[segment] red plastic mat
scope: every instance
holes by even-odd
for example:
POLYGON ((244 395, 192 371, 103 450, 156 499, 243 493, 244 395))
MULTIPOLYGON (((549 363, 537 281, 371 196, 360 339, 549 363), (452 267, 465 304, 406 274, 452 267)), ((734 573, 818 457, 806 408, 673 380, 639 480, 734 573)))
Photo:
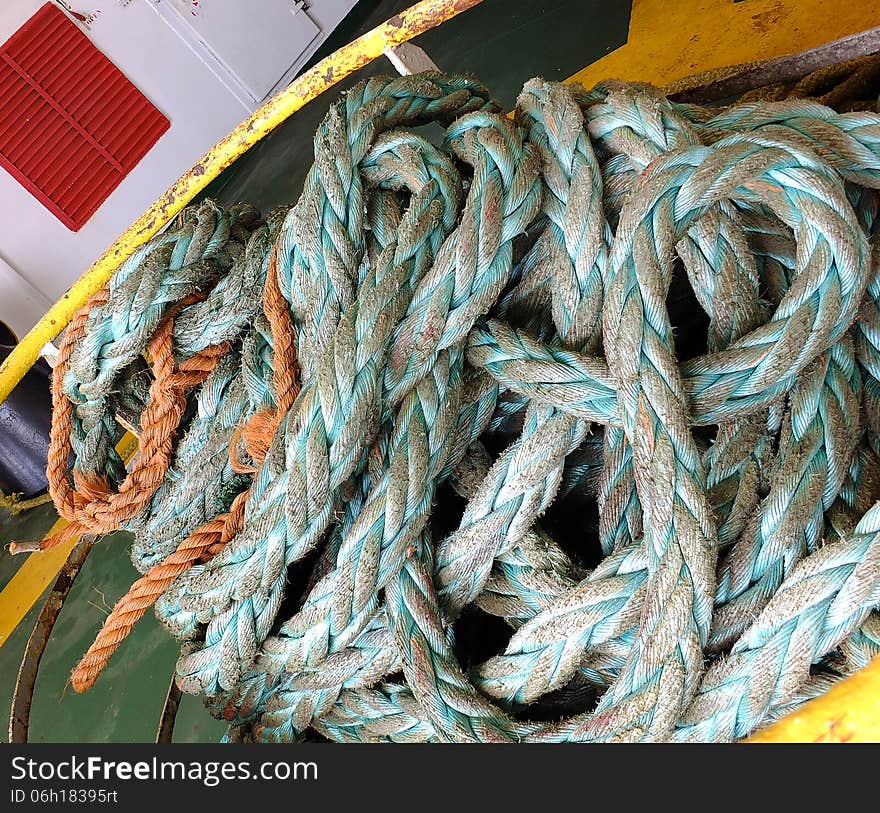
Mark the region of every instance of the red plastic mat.
POLYGON ((110 62, 57 6, 48 2, 0 48, 0 165, 71 230, 78 231, 169 127, 169 120, 110 62))

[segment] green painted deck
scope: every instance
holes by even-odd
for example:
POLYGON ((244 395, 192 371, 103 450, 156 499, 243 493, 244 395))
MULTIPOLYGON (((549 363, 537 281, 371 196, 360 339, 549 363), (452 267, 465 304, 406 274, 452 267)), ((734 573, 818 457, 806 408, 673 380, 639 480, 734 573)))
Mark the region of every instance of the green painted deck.
MULTIPOLYGON (((30 725, 30 742, 152 742, 179 648, 149 612, 121 647, 93 689, 79 696, 66 684, 70 671, 89 646, 108 611, 138 575, 128 556, 130 536, 121 532, 104 538, 93 548, 65 604, 43 658, 36 687, 30 725)), ((484 81, 502 103, 511 108, 523 81, 534 76, 562 80, 624 43, 628 31, 630 3, 595 0, 486 0, 483 5, 416 39, 442 70, 474 73, 484 81)), ((209 194, 225 202, 247 201, 265 210, 295 201, 311 161, 313 132, 340 90, 369 75, 394 73, 391 64, 382 58, 304 109, 248 153, 213 184, 209 194)), ((362 0, 316 55, 315 61, 408 6, 412 0, 362 0)), ((43 600, 39 601, 0 649, 0 714, 3 740, 19 662, 43 600)), ((210 717, 197 698, 185 696, 176 720, 175 741, 216 741, 226 726, 210 717)), ((14 518, 0 512, 0 543, 41 538, 57 517, 49 504, 14 518)), ((0 587, 4 586, 22 561, 0 553, 0 587)))

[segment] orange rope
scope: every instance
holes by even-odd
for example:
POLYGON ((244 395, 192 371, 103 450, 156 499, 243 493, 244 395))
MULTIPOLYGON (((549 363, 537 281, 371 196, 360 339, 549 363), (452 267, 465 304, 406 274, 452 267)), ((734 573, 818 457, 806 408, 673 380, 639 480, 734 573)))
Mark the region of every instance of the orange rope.
POLYGON ((299 391, 299 369, 295 345, 295 333, 288 306, 281 292, 277 276, 277 256, 278 246, 276 241, 269 260, 263 298, 263 311, 270 325, 273 344, 273 387, 276 403, 275 408, 262 410, 254 414, 233 436, 230 449, 230 458, 233 468, 240 472, 254 473, 257 466, 245 464, 238 460, 235 450, 239 436, 243 437, 248 454, 257 465, 263 461, 275 432, 283 417, 292 406, 299 391))
MULTIPOLYGON (((164 314, 148 347, 154 375, 147 403, 142 414, 138 453, 125 479, 115 492, 111 490, 103 477, 73 471, 73 486, 67 474, 67 464, 72 448, 71 433, 73 417, 73 404, 63 393, 62 387, 74 346, 84 333, 89 309, 107 301, 108 291, 102 288, 74 318, 62 342, 52 384, 53 412, 47 470, 49 489, 58 511, 69 522, 66 527, 43 540, 39 545, 40 550, 51 548, 84 533, 103 534, 117 529, 145 507, 163 480, 171 463, 175 436, 186 407, 186 391, 204 381, 230 347, 228 341, 208 348, 177 365, 173 352, 174 318, 181 308, 199 299, 198 294, 188 297, 164 314)), ((12 542, 10 552, 27 548, 12 542)))
POLYGON ((217 553, 242 527, 248 491, 236 495, 229 512, 202 525, 186 538, 173 553, 154 566, 141 578, 136 580, 127 593, 117 602, 88 651, 75 668, 70 678, 74 691, 83 692, 90 688, 108 663, 112 655, 146 611, 164 592, 175 578, 200 561, 205 561, 217 553))
MULTIPOLYGON (((126 594, 117 602, 88 651, 73 671, 70 681, 75 691, 82 692, 92 687, 115 651, 146 611, 164 592, 175 578, 198 562, 206 561, 218 553, 241 529, 250 488, 236 496, 228 512, 205 523, 190 534, 176 550, 134 583, 126 594)), ((275 409, 256 412, 240 431, 249 453, 258 466, 264 459, 277 426, 293 404, 299 391, 299 370, 296 356, 294 326, 277 279, 277 243, 270 256, 263 300, 263 308, 269 322, 273 339, 273 386, 276 402, 275 409)), ((245 467, 235 458, 234 449, 240 433, 237 429, 231 441, 230 457, 233 467, 243 470, 256 471, 254 466, 245 467)))

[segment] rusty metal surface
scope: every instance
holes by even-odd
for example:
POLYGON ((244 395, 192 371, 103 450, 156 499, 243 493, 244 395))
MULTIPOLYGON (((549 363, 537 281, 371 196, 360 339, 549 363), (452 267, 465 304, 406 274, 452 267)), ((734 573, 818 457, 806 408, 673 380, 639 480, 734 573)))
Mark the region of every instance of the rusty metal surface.
POLYGON ((710 104, 719 100, 737 97, 761 87, 795 81, 817 70, 880 51, 880 27, 875 27, 860 33, 830 42, 815 48, 775 59, 744 64, 705 74, 698 74, 669 86, 665 89, 673 100, 697 104, 710 104))
POLYGON ((172 675, 159 723, 156 738, 156 743, 171 743, 173 740, 173 732, 182 694, 181 690, 177 685, 174 675, 172 675))
POLYGON ((28 642, 20 667, 13 697, 10 716, 9 735, 11 743, 27 743, 30 712, 34 689, 41 660, 56 621, 62 609, 66 598, 88 554, 96 539, 95 535, 84 535, 70 553, 53 586, 40 613, 28 642))

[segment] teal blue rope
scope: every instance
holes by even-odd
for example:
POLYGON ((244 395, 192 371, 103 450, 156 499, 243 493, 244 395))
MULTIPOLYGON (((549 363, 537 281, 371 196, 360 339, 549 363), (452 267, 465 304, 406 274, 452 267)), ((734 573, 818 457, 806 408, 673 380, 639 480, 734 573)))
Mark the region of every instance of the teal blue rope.
MULTIPOLYGON (((319 292, 319 318, 309 317, 319 333, 301 335, 304 373, 308 372, 312 343, 317 354, 326 344, 329 355, 325 386, 336 387, 335 377, 341 372, 349 379, 337 394, 305 386, 299 404, 312 404, 312 418, 293 427, 285 420, 275 438, 282 439, 281 431, 295 435, 300 467, 287 467, 270 452, 264 468, 271 472, 271 487, 264 490, 259 487, 270 482, 258 475, 248 506, 251 519, 232 545, 210 563, 190 589, 181 609, 206 613, 219 618, 208 630, 204 649, 186 654, 179 665, 178 674, 187 685, 213 691, 232 688, 272 626, 284 584, 284 567, 312 550, 331 520, 335 491, 357 468, 364 445, 370 441, 361 429, 377 419, 371 417, 389 335, 375 335, 376 307, 388 311, 382 322, 390 332, 399 309, 407 304, 405 285, 415 285, 451 223, 441 215, 455 209, 455 190, 447 187, 454 175, 435 160, 427 142, 418 142, 417 148, 428 154, 421 179, 413 183, 417 197, 407 213, 411 219, 400 227, 398 247, 386 254, 387 268, 368 276, 358 295, 364 305, 358 320, 356 307, 338 322, 336 338, 323 338, 326 325, 337 321, 334 300, 319 292), (297 494, 314 490, 315 497, 291 506, 295 512, 285 514, 283 495, 286 488, 297 494), (317 449, 317 443, 327 446, 322 456, 300 457, 306 450, 317 449), (221 656, 231 647, 243 649, 234 662, 221 656), (359 423, 349 423, 354 407, 362 411, 359 423), (254 567, 263 569, 258 583, 253 582, 254 567), (453 196, 450 203, 442 204, 442 196, 453 196), (339 367, 352 359, 354 368, 339 367), (359 359, 356 349, 359 345, 363 348, 359 359)), ((418 121, 424 109, 406 98, 398 102, 394 95, 372 99, 379 115, 388 115, 370 125, 370 119, 361 115, 360 127, 370 126, 374 134, 378 126, 404 121, 407 113, 418 121)), ((348 139, 369 164, 368 143, 356 128, 348 139)), ((353 215, 360 233, 361 193, 357 184, 342 192, 354 195, 353 215)), ((327 164, 337 165, 339 143, 328 141, 320 155, 327 164)), ((453 89, 454 111, 463 103, 473 107, 473 96, 453 89)), ((393 151, 402 146, 393 140, 384 142, 380 150, 393 151)), ((349 279, 357 279, 356 259, 349 259, 349 279)), ((348 167, 349 177, 359 177, 358 160, 348 167)), ((338 206, 322 208, 327 217, 338 217, 338 206)), ((319 273, 310 284, 328 278, 319 273)), ((295 212, 307 205, 303 198, 295 212)), ((331 112, 330 121, 340 114, 331 112)))
POLYGON ((217 556, 177 578, 156 605, 159 618, 183 644, 177 679, 231 725, 228 740, 296 741, 315 730, 334 741, 493 741, 724 740, 745 736, 860 667, 880 649, 875 607, 880 603, 880 477, 880 288, 873 268, 880 182, 880 116, 836 113, 813 103, 747 104, 713 112, 669 102, 652 89, 607 82, 590 91, 534 80, 523 89, 513 122, 502 115, 475 79, 427 75, 362 82, 335 104, 315 134, 315 160, 296 205, 262 221, 250 207, 199 206, 133 256, 112 279, 108 304, 93 309, 63 387, 74 406, 74 469, 122 480, 115 410, 144 401, 142 354, 167 309, 197 290, 207 295, 175 316, 174 347, 180 360, 227 341, 230 351, 199 388, 165 481, 135 521, 134 562, 144 571, 250 488, 244 527, 217 556), (259 308, 272 252, 296 333, 302 389, 252 476, 234 469, 229 446, 251 415, 274 407, 272 334, 259 308), (514 631, 503 651, 464 671, 455 650, 456 618, 476 610, 502 618, 514 631), (678 258, 707 323, 704 355, 681 360, 675 345, 689 345, 690 322, 675 335, 667 301, 678 258), (598 540, 576 528, 559 544, 547 532, 556 505, 577 497, 598 503, 598 540), (599 565, 584 573, 565 551, 600 550, 599 565), (561 710, 552 724, 527 721, 538 701, 561 710), (437 121, 446 131, 438 147, 410 129, 437 121), (465 502, 461 517, 446 509, 450 484, 465 502), (292 597, 291 566, 307 587, 292 597), (581 711, 587 685, 602 697, 581 711))

